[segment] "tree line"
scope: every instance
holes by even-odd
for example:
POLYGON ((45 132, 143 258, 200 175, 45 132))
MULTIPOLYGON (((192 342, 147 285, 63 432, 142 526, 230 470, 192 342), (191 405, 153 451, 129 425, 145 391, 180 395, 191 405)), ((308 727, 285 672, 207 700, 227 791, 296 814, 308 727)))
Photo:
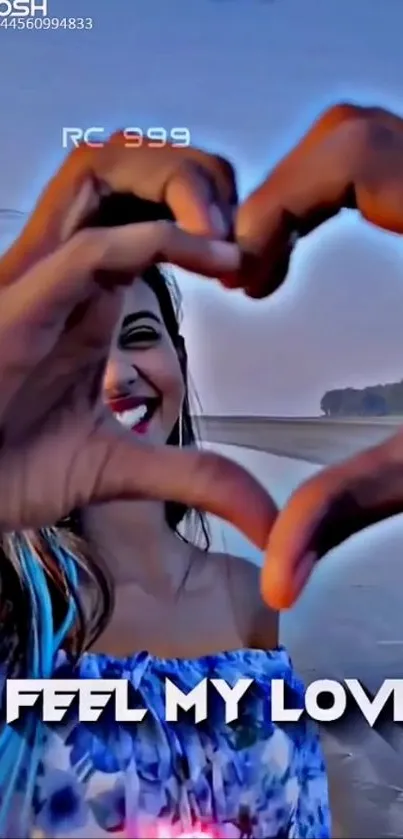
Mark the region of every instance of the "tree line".
POLYGON ((396 383, 380 384, 359 389, 353 388, 336 389, 327 391, 322 398, 320 405, 322 413, 326 416, 378 416, 403 415, 403 380, 396 383))

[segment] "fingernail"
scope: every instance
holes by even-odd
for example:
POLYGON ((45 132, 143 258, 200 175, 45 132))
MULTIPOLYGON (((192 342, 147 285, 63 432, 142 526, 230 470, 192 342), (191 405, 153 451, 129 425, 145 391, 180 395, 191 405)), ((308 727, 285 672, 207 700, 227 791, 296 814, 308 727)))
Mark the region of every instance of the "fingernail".
POLYGON ((209 208, 209 217, 215 236, 220 237, 226 237, 229 232, 229 226, 222 211, 218 205, 212 204, 209 208))

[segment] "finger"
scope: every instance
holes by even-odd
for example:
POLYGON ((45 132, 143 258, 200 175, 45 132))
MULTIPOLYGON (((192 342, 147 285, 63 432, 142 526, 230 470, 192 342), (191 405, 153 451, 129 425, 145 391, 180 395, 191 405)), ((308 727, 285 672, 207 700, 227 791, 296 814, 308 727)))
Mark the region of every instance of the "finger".
POLYGON ((33 268, 11 288, 3 293, 1 318, 3 327, 9 332, 20 321, 27 324, 32 330, 32 325, 43 320, 46 325, 54 325, 68 316, 74 307, 84 302, 97 287, 106 285, 111 288, 127 285, 148 266, 157 262, 167 262, 175 264, 182 268, 212 277, 228 270, 236 270, 240 264, 240 255, 237 245, 225 242, 213 241, 186 233, 170 222, 152 222, 143 224, 100 230, 81 231, 55 252, 33 268))
MULTIPOLYGON (((97 261, 98 270, 110 274, 110 282, 119 284, 119 273, 129 273, 132 280, 136 273, 140 273, 148 266, 155 263, 171 263, 189 271, 202 274, 208 277, 215 277, 224 272, 239 270, 241 259, 239 248, 236 244, 208 239, 203 236, 190 234, 171 222, 161 221, 128 226, 109 230, 101 235, 106 237, 102 247, 102 255, 97 261)), ((83 235, 92 236, 97 231, 91 231, 83 235)))
POLYGON ((152 147, 152 141, 143 137, 139 147, 130 147, 130 139, 122 132, 116 132, 103 147, 93 148, 83 143, 69 154, 61 167, 47 185, 21 234, 1 260, 0 283, 11 282, 32 264, 52 251, 60 242, 60 231, 65 218, 66 210, 71 205, 84 182, 91 178, 104 185, 112 192, 131 193, 150 202, 161 204, 173 203, 171 209, 179 224, 186 229, 188 212, 190 217, 191 231, 223 239, 223 227, 229 233, 231 229, 233 209, 237 202, 237 193, 234 172, 229 163, 222 158, 191 147, 174 147, 166 142, 160 147, 152 147))
POLYGON ((248 296, 257 299, 263 298, 271 294, 279 288, 287 274, 291 257, 296 241, 296 237, 290 216, 285 218, 284 214, 276 212, 270 216, 265 213, 265 238, 258 241, 243 236, 239 241, 242 246, 242 259, 240 271, 233 274, 220 277, 220 281, 223 286, 230 289, 243 288, 248 296))
POLYGON ((362 453, 343 464, 324 470, 301 486, 293 495, 279 515, 270 535, 262 577, 262 592, 266 601, 275 608, 287 608, 293 604, 306 584, 318 560, 335 547, 353 535, 373 524, 403 511, 403 434, 399 434, 387 443, 362 453))
POLYGON ((0 395, 0 423, 2 442, 15 449, 25 444, 27 437, 27 421, 29 425, 28 436, 32 435, 34 429, 40 428, 46 415, 64 405, 67 412, 72 395, 90 414, 104 404, 103 385, 108 357, 107 353, 116 322, 122 310, 122 289, 116 289, 106 295, 100 292, 75 311, 71 326, 62 333, 51 352, 51 358, 45 358, 44 364, 37 363, 30 368, 26 362, 24 369, 20 364, 18 380, 6 370, 0 395), (29 415, 21 407, 20 393, 23 389, 24 406, 29 406, 29 415), (55 362, 53 371, 51 367, 53 357, 55 362))
POLYGON ((237 190, 234 170, 230 163, 223 158, 192 147, 181 148, 166 144, 156 149, 150 140, 145 140, 139 147, 130 147, 124 132, 116 132, 98 155, 92 150, 94 171, 99 178, 104 180, 113 192, 130 192, 146 200, 168 205, 179 225, 190 232, 217 238, 227 238, 232 232, 234 209, 237 204, 237 190))
MULTIPOLYGON (((161 261, 171 262, 183 268, 210 276, 215 276, 226 270, 235 270, 239 263, 239 252, 237 246, 226 242, 213 242, 202 237, 192 236, 167 221, 102 230, 81 231, 54 253, 37 264, 17 282, 3 292, 0 316, 1 356, 4 367, 18 372, 18 376, 9 377, 7 385, 2 387, 0 399, 3 410, 26 376, 52 351, 62 332, 87 314, 88 303, 101 287, 110 292, 129 283, 149 265, 161 261)), ((92 355, 97 347, 100 355, 109 349, 114 322, 111 317, 109 333, 105 328, 103 319, 93 325, 91 344, 92 355)), ((115 305, 111 310, 116 313, 115 305)))
POLYGON ((219 178, 202 166, 194 163, 189 163, 179 169, 169 180, 165 189, 165 201, 171 209, 178 224, 184 229, 193 233, 226 239, 232 235, 235 209, 237 200, 235 182, 231 167, 228 168, 228 178, 219 178))
POLYGON ((257 242, 264 240, 267 223, 279 214, 283 216, 283 223, 290 227, 292 221, 299 233, 307 232, 307 216, 311 218, 309 226, 314 224, 314 216, 318 213, 317 223, 324 221, 341 208, 340 202, 345 196, 346 188, 350 186, 351 164, 356 155, 356 139, 361 138, 367 110, 351 104, 339 104, 328 109, 316 120, 307 132, 269 174, 262 184, 253 192, 240 208, 238 223, 240 235, 257 242), (355 141, 348 146, 348 137, 355 141))
POLYGON ((343 208, 359 209, 365 218, 382 227, 398 232, 403 232, 403 217, 400 210, 403 194, 398 175, 402 172, 403 138, 403 123, 395 115, 376 109, 343 104, 331 108, 317 120, 305 136, 275 168, 260 187, 251 195, 239 210, 236 227, 237 237, 243 248, 255 256, 256 266, 264 259, 267 269, 267 278, 262 277, 262 270, 247 275, 243 270, 240 284, 250 286, 259 297, 265 292, 264 283, 269 294, 285 278, 288 266, 287 245, 291 235, 304 236, 339 212, 343 208), (275 269, 270 269, 270 259, 274 259, 275 269))
POLYGON ((196 450, 181 450, 168 446, 160 448, 141 445, 133 435, 111 425, 109 428, 98 429, 77 463, 78 472, 72 479, 85 495, 78 499, 79 503, 98 502, 116 499, 134 499, 138 498, 175 501, 213 514, 229 522, 240 530, 259 547, 263 548, 277 512, 273 501, 258 481, 243 468, 221 456, 196 450))
MULTIPOLYGON (((106 288, 110 292, 120 284, 131 284, 135 276, 140 275, 149 265, 166 262, 208 277, 216 277, 227 272, 233 272, 239 269, 241 258, 238 246, 229 242, 212 241, 200 236, 194 236, 182 230, 170 222, 152 222, 139 225, 133 225, 107 231, 108 240, 104 247, 102 258, 98 259, 95 277, 99 286, 106 288)), ((104 351, 109 349, 111 337, 114 326, 112 322, 108 332, 104 327, 105 318, 110 317, 111 303, 109 299, 99 302, 99 306, 105 310, 105 317, 89 318, 92 339, 89 343, 92 348, 97 345, 104 351)), ((83 322, 82 340, 86 341, 86 328, 83 322)))
POLYGON ((350 121, 341 125, 314 147, 297 146, 273 171, 262 185, 251 195, 240 209, 237 220, 237 234, 243 243, 249 242, 253 249, 260 250, 262 246, 276 246, 276 235, 288 236, 295 230, 301 237, 333 216, 343 207, 355 206, 355 198, 351 180, 354 167, 356 143, 354 133, 358 136, 357 123, 350 121))

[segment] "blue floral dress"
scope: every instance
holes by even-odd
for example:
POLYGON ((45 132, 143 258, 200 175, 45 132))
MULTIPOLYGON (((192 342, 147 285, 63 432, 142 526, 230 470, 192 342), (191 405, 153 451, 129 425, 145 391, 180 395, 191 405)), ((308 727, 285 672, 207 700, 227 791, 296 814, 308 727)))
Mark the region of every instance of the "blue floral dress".
POLYGON ((288 655, 281 649, 273 652, 241 650, 189 661, 157 659, 143 652, 121 660, 98 654, 86 654, 73 670, 64 655, 57 666, 56 676, 66 678, 127 678, 138 692, 148 713, 142 722, 123 725, 115 722, 106 710, 97 723, 85 724, 74 718, 51 729, 39 766, 33 798, 31 837, 62 837, 90 839, 127 837, 136 838, 211 836, 244 839, 266 839, 270 837, 302 839, 329 839, 330 827, 326 772, 316 730, 309 720, 281 725, 272 723, 270 717, 270 680, 277 677, 286 680, 289 692, 287 706, 301 707, 303 686, 294 676, 288 655), (224 704, 220 696, 209 708, 208 721, 197 724, 184 719, 169 724, 164 720, 165 681, 168 677, 187 693, 203 678, 222 678, 232 685, 240 678, 252 678, 254 682, 239 705, 240 715, 236 722, 227 725, 224 718, 224 704))

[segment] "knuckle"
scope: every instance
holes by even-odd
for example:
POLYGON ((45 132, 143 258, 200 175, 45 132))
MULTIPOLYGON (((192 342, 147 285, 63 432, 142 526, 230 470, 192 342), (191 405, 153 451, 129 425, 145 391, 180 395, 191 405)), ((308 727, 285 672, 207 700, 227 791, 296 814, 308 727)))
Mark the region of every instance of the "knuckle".
POLYGON ((339 130, 346 136, 349 144, 353 143, 354 147, 360 143, 366 132, 366 127, 370 120, 369 109, 363 108, 354 104, 343 102, 332 105, 325 110, 314 124, 313 133, 320 136, 325 136, 330 133, 339 130))
POLYGON ((368 151, 372 151, 383 146, 388 146, 392 139, 393 131, 389 125, 384 120, 381 113, 368 109, 364 117, 360 121, 355 124, 355 129, 356 143, 359 150, 363 152, 368 151))
POLYGON ((363 109, 362 107, 350 102, 339 102, 331 106, 325 110, 320 119, 324 124, 330 125, 338 125, 346 121, 362 117, 363 109))
POLYGON ((372 174, 376 174, 376 169, 373 168, 374 158, 374 154, 382 150, 386 153, 393 145, 393 132, 390 127, 372 113, 367 112, 359 119, 352 121, 346 128, 344 139, 345 140, 346 160, 350 162, 351 176, 356 177, 358 173, 367 172, 372 169, 372 174))
POLYGON ((389 144, 393 133, 394 133, 392 124, 393 116, 383 109, 378 107, 365 107, 345 102, 336 104, 327 109, 319 119, 317 126, 325 130, 331 130, 339 127, 343 130, 346 141, 346 145, 353 155, 360 156, 382 145, 389 144))
POLYGON ((341 103, 333 106, 324 113, 315 126, 314 133, 325 138, 329 135, 337 135, 339 154, 343 164, 343 170, 349 174, 349 181, 353 182, 366 172, 375 173, 374 160, 374 155, 380 152, 384 154, 395 147, 397 131, 393 116, 381 108, 369 107, 362 107, 345 103, 341 103))

